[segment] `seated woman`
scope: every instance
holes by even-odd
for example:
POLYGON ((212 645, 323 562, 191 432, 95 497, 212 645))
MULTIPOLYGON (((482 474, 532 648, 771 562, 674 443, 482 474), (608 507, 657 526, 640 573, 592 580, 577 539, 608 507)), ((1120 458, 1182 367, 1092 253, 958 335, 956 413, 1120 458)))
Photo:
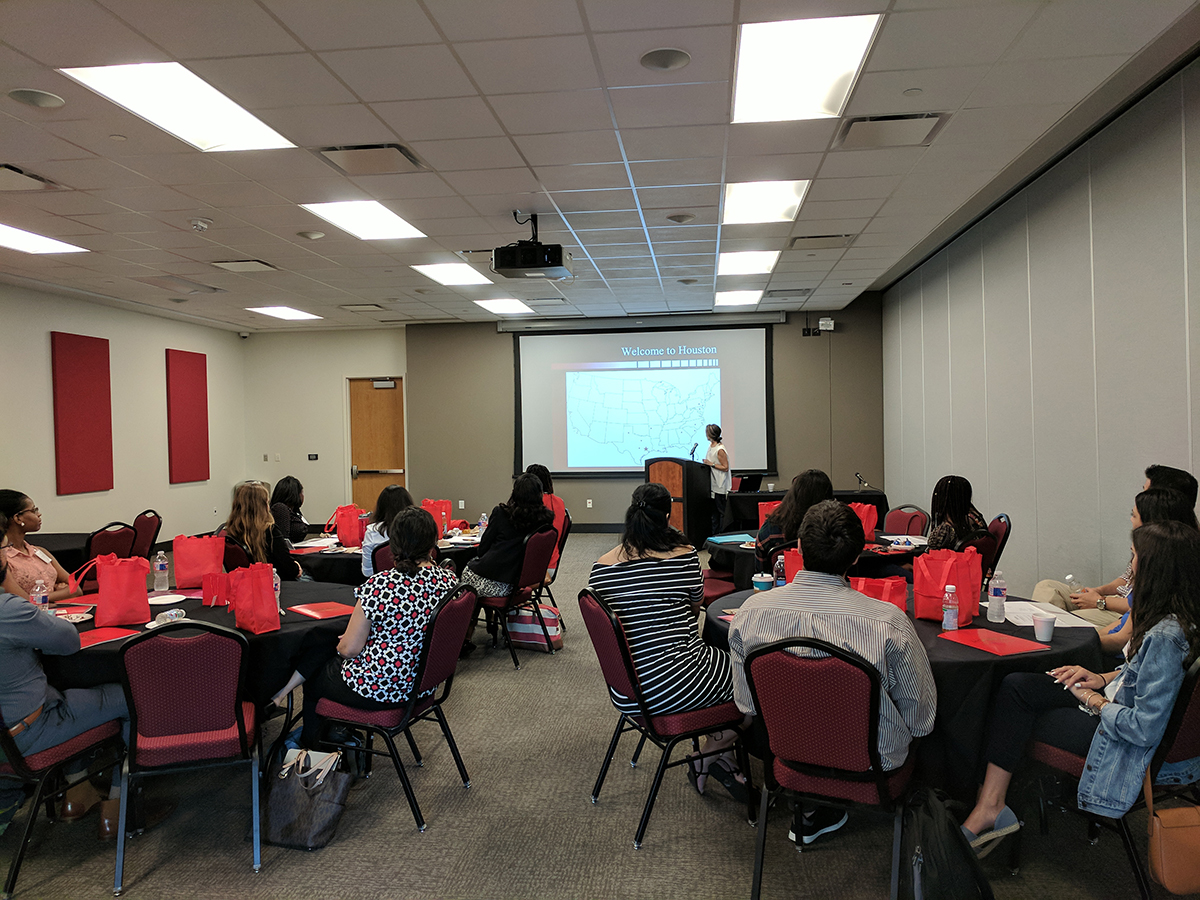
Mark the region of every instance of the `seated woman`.
MULTIPOLYGON (((543 494, 542 499, 544 504, 553 514, 553 526, 561 539, 565 523, 567 512, 564 501, 554 493, 553 481, 548 468, 540 464, 532 464, 527 467, 526 473, 537 475, 542 484, 543 494)), ((554 573, 558 564, 559 552, 557 546, 552 556, 547 575, 554 573)))
POLYGON ((817 469, 807 469, 794 478, 790 489, 776 509, 769 515, 758 533, 755 552, 757 572, 768 572, 771 564, 771 555, 779 549, 797 546, 800 524, 809 508, 818 502, 834 499, 832 484, 827 474, 817 469))
POLYGON ((39 579, 44 582, 51 603, 81 594, 80 589, 72 592, 68 583, 68 574, 50 552, 26 542, 26 535, 40 531, 42 524, 41 514, 34 502, 25 494, 14 490, 0 490, 0 513, 8 522, 3 534, 7 542, 0 552, 0 559, 7 567, 7 574, 0 582, 0 589, 26 600, 39 579))
MULTIPOLYGON (((621 543, 600 558, 592 567, 589 584, 610 606, 622 623, 651 715, 665 715, 707 708, 733 700, 732 672, 728 653, 703 643, 695 622, 703 599, 703 582, 697 553, 682 533, 670 526, 671 494, 662 484, 652 483, 636 487, 626 514, 621 543)), ((741 802, 746 802, 745 781, 730 752, 717 757, 704 756, 698 764, 689 763, 689 776, 698 792, 703 793, 705 778, 712 774, 741 802)), ((732 729, 706 736, 705 754, 732 746, 739 733, 732 729)), ((640 714, 636 701, 610 690, 611 699, 621 712, 640 714)))
POLYGON ((270 562, 282 581, 297 581, 302 573, 301 567, 291 556, 284 536, 274 521, 269 506, 266 486, 259 482, 246 482, 236 487, 230 514, 224 526, 225 532, 240 542, 247 552, 252 563, 270 562))
POLYGON ((493 509, 478 549, 478 555, 464 566, 460 579, 476 590, 479 596, 507 596, 520 577, 524 557, 524 541, 528 535, 552 523, 554 514, 543 504, 543 484, 536 475, 526 473, 516 477, 509 500, 493 509))
POLYGON ((930 511, 931 523, 928 544, 929 550, 944 549, 960 550, 967 542, 988 536, 987 523, 982 515, 972 504, 972 485, 965 477, 954 475, 946 475, 938 481, 932 494, 930 511))
POLYGON ((396 517, 401 510, 414 506, 413 498, 406 488, 393 484, 384 488, 378 497, 376 506, 371 518, 371 523, 366 529, 362 544, 362 573, 369 578, 374 574, 373 555, 375 548, 389 541, 388 526, 396 517))
MULTIPOLYGON (((1031 737, 1088 759, 1078 790, 1078 806, 1083 811, 1116 818, 1128 811, 1141 793, 1144 775, 1167 726, 1185 672, 1200 651, 1200 531, 1178 522, 1153 522, 1132 531, 1135 582, 1129 662, 1119 670, 1097 675, 1078 666, 1062 666, 1048 673, 1012 673, 1003 680, 992 712, 986 756, 989 763, 976 804, 962 826, 968 839, 981 856, 992 849, 997 839, 1020 828, 1017 818, 1005 802, 1011 778, 1031 737)), ((1162 766, 1157 781, 1164 784, 1188 784, 1200 777, 1200 757, 1162 766)))
POLYGON ((301 746, 310 749, 317 748, 321 721, 315 709, 322 696, 341 704, 368 711, 395 707, 408 701, 414 686, 416 667, 430 618, 441 598, 456 585, 455 575, 430 561, 438 536, 438 527, 427 510, 412 506, 402 510, 388 526, 389 541, 396 568, 378 573, 355 590, 357 601, 348 625, 334 649, 324 642, 311 642, 298 661, 294 675, 272 701, 281 706, 290 690, 304 683, 301 746))
POLYGON ((300 511, 304 500, 303 487, 299 480, 289 475, 282 478, 275 486, 270 499, 270 510, 276 525, 287 540, 294 544, 306 539, 308 532, 308 522, 300 511))

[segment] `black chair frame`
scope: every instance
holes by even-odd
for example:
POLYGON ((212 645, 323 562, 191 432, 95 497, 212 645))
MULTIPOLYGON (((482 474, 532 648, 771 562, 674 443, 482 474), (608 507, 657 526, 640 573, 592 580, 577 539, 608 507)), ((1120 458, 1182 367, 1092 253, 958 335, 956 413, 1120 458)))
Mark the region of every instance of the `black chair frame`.
MULTIPOLYGON (((152 515, 157 519, 157 523, 151 536, 147 553, 147 558, 149 559, 157 540, 162 527, 162 515, 152 508, 147 508, 137 515, 134 519, 134 523, 144 516, 152 515)), ((137 541, 136 535, 137 529, 135 524, 134 526, 135 534, 135 545, 137 541)))
MULTIPOLYGON (((519 659, 507 628, 507 612, 530 605, 545 637, 547 651, 551 656, 556 652, 540 608, 541 593, 547 588, 543 582, 530 586, 530 600, 522 602, 515 602, 522 590, 519 578, 507 598, 508 602, 502 607, 483 606, 487 631, 491 635, 493 648, 498 647, 498 636, 502 633, 515 668, 520 669, 519 659)), ((523 541, 522 564, 522 576, 525 557, 528 552, 529 541, 536 535, 555 530, 548 525, 527 535, 523 541)), ((476 612, 475 623, 479 620, 476 612)))

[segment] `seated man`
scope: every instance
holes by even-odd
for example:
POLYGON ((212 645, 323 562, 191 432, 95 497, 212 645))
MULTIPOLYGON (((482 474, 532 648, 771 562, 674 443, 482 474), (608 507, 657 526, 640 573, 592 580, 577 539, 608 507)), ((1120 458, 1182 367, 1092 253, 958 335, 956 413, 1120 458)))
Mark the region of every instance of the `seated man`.
MULTIPOLYGON (((839 501, 827 500, 810 507, 799 529, 805 567, 790 584, 753 596, 737 611, 729 632, 735 702, 744 713, 755 714, 744 670, 745 657, 759 646, 791 637, 813 637, 854 652, 869 661, 879 671, 884 691, 880 699, 879 750, 884 769, 890 771, 904 764, 912 738, 931 733, 936 713, 936 691, 928 659, 909 618, 896 607, 851 590, 844 576, 865 545, 861 522, 853 511, 839 501)), ((841 827, 849 816, 843 811, 822 807, 796 812, 790 837, 806 844, 841 827)))

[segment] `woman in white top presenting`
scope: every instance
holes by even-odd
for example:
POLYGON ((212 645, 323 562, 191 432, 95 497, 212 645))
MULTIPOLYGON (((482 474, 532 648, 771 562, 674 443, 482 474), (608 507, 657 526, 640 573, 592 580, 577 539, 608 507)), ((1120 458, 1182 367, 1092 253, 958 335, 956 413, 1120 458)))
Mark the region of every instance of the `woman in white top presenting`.
POLYGON ((722 433, 719 424, 708 424, 706 428, 706 436, 711 443, 703 463, 710 467, 710 492, 713 498, 712 532, 719 534, 725 513, 727 497, 732 482, 729 459, 725 446, 721 441, 722 433))

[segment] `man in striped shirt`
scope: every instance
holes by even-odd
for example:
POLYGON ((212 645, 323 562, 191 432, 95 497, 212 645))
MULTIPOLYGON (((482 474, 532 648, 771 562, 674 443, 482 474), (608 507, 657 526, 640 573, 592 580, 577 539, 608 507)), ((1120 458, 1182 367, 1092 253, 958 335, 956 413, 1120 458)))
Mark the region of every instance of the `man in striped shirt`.
MULTIPOLYGON (((805 566, 788 585, 758 594, 745 602, 735 615, 729 634, 735 701, 742 712, 755 713, 744 671, 745 656, 761 645, 792 637, 814 637, 859 654, 880 672, 883 693, 880 699, 878 742, 883 768, 889 771, 903 765, 912 739, 932 731, 936 710, 936 691, 928 659, 909 618, 893 605, 870 598, 851 589, 844 576, 866 544, 860 521, 855 513, 839 501, 827 500, 811 507, 800 526, 800 540, 805 566)), ((819 808, 804 813, 803 822, 793 822, 793 841, 800 835, 805 844, 844 825, 847 815, 842 811, 819 808)))

